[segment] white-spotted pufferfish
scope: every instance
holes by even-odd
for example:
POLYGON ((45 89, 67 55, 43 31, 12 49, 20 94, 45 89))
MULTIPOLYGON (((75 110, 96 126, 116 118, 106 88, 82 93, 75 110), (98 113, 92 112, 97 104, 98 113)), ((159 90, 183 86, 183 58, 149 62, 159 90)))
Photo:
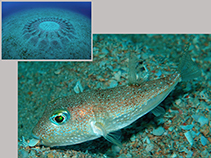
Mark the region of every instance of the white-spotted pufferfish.
POLYGON ((72 145, 84 142, 98 138, 102 136, 109 141, 121 147, 121 142, 110 133, 121 129, 129 125, 144 115, 152 110, 162 102, 180 81, 187 80, 200 76, 200 71, 193 63, 189 55, 185 52, 181 60, 177 71, 167 77, 145 82, 126 85, 108 89, 98 90, 91 90, 65 97, 59 98, 51 102, 47 105, 43 115, 33 130, 33 135, 35 139, 40 140, 41 144, 48 146, 59 146, 72 145))

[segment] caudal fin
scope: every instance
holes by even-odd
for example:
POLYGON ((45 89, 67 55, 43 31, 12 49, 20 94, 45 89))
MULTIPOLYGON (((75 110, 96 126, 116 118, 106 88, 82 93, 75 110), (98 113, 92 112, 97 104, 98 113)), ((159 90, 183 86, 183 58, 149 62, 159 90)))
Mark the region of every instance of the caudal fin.
POLYGON ((181 76, 183 82, 184 81, 190 80, 194 78, 199 77, 201 76, 201 72, 200 70, 195 64, 192 60, 190 56, 187 52, 185 52, 182 57, 178 66, 178 70, 181 76))

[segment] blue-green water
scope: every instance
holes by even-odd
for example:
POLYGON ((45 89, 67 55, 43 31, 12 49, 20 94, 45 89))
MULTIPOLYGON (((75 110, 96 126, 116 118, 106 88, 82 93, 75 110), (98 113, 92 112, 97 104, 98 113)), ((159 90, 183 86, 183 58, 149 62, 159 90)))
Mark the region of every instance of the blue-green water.
MULTIPOLYGON (((42 155, 46 155, 54 150, 61 157, 69 154, 87 157, 166 157, 182 157, 186 156, 199 157, 203 157, 210 156, 211 146, 209 141, 211 124, 210 112, 211 108, 210 96, 211 82, 211 74, 210 70, 211 64, 211 55, 210 51, 211 35, 93 35, 93 62, 18 62, 18 128, 19 150, 21 147, 21 139, 23 135, 27 141, 31 138, 30 134, 32 129, 38 121, 49 101, 59 97, 71 95, 77 82, 80 81, 84 90, 99 89, 119 86, 127 84, 128 70, 128 61, 129 53, 133 52, 138 59, 137 69, 137 76, 144 80, 152 80, 163 77, 173 72, 177 67, 180 58, 186 45, 191 44, 188 52, 193 60, 202 71, 202 75, 198 78, 191 81, 179 83, 174 90, 160 105, 165 111, 165 113, 157 117, 150 113, 139 119, 128 128, 122 130, 121 139, 123 146, 122 151, 107 141, 103 138, 82 144, 65 147, 60 147, 47 150, 46 147, 43 149, 38 149, 42 155), (190 143, 194 139, 193 144, 190 143)), ((23 149, 28 153, 38 155, 38 153, 31 149, 23 149)), ((19 154, 23 154, 22 150, 19 154)))

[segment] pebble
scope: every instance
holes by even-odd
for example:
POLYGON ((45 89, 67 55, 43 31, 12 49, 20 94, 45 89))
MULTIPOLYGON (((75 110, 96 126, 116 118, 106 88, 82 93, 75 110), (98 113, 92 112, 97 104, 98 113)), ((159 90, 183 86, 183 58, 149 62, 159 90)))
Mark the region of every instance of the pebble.
POLYGON ((134 134, 130 139, 132 142, 135 141, 136 136, 134 134))
POLYGON ((201 127, 205 125, 206 124, 208 124, 209 120, 203 116, 199 116, 201 117, 198 119, 199 124, 200 122, 201 127))
POLYGON ((176 105, 178 105, 183 101, 180 99, 178 99, 175 101, 176 105))
POLYGON ((185 89, 183 90, 187 91, 190 91, 192 89, 192 85, 188 82, 186 85, 185 89))
POLYGON ((151 152, 149 151, 153 150, 154 146, 153 144, 148 144, 145 149, 146 151, 151 152))
POLYGON ((31 139, 28 144, 30 147, 34 146, 40 141, 37 139, 31 139))
POLYGON ((208 157, 209 158, 209 156, 211 156, 211 154, 208 154, 210 153, 206 150, 208 149, 206 149, 201 152, 201 156, 207 158, 208 157))
POLYGON ((184 134, 186 138, 190 144, 191 145, 193 145, 194 141, 193 139, 190 131, 189 131, 185 133, 184 134))
POLYGON ((174 153, 169 157, 173 158, 177 158, 177 154, 175 153, 174 153))
POLYGON ((132 158, 132 155, 129 153, 127 153, 126 156, 128 158, 132 158))
POLYGON ((149 137, 147 135, 143 140, 144 143, 146 141, 147 144, 150 144, 151 143, 149 137))
POLYGON ((83 92, 83 88, 80 82, 81 81, 78 81, 75 86, 74 89, 75 93, 79 93, 83 92))
POLYGON ((101 61, 100 64, 100 68, 105 67, 106 62, 105 61, 101 61))
POLYGON ((189 130, 193 128, 193 125, 185 125, 187 126, 181 125, 180 127, 185 130, 189 130))
POLYGON ((161 70, 159 70, 156 74, 156 76, 160 77, 162 74, 161 70))
POLYGON ((57 75, 61 73, 61 69, 59 69, 54 72, 56 75, 57 75))
POLYGON ((115 80, 120 81, 121 75, 121 71, 119 71, 116 73, 115 74, 114 76, 115 80))
POLYGON ((208 141, 202 134, 200 140, 201 140, 201 144, 204 146, 207 145, 208 141))
POLYGON ((104 54, 106 55, 110 52, 105 48, 104 48, 100 51, 104 54))
POLYGON ((200 132, 196 133, 195 131, 190 131, 193 139, 200 134, 200 132))
POLYGON ((112 146, 112 151, 117 152, 115 153, 119 153, 121 149, 119 146, 115 145, 112 146))
POLYGON ((28 152, 23 149, 22 148, 19 152, 18 158, 19 157, 24 158, 28 158, 29 157, 28 152))
POLYGON ((206 124, 208 124, 209 121, 206 117, 198 115, 192 115, 192 118, 198 122, 199 122, 201 127, 206 124))
POLYGON ((115 80, 110 80, 109 83, 110 81, 109 88, 113 88, 117 86, 118 84, 119 83, 115 80))
POLYGON ((157 129, 153 129, 152 134, 157 136, 161 136, 165 131, 166 130, 162 127, 158 127, 157 129))
POLYGON ((193 154, 193 152, 191 151, 187 151, 186 153, 187 155, 186 156, 187 158, 191 158, 193 154))
POLYGON ((198 122, 198 120, 200 116, 198 115, 192 115, 192 118, 198 122))
POLYGON ((168 129, 169 131, 173 131, 174 129, 174 127, 169 127, 168 129))

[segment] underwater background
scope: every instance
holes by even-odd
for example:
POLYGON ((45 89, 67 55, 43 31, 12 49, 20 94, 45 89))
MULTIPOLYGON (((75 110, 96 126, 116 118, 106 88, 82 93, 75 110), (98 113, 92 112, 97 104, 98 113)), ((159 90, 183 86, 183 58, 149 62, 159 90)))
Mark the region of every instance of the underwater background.
POLYGON ((91 19, 91 2, 82 2, 84 3, 78 2, 70 2, 72 3, 66 2, 2 2, 2 19, 3 19, 8 16, 11 15, 20 11, 31 9, 40 8, 44 8, 48 7, 53 8, 58 8, 65 9, 79 13, 84 15, 91 19))
POLYGON ((19 157, 52 157, 97 158, 117 157, 121 158, 144 157, 177 157, 181 158, 186 157, 203 157, 207 158, 211 156, 211 102, 210 98, 211 92, 211 35, 203 35, 163 34, 149 34, 145 35, 131 34, 116 35, 104 34, 93 34, 93 62, 18 62, 18 153, 19 157), (138 76, 142 81, 158 79, 172 73, 176 69, 185 47, 185 46, 190 45, 188 52, 202 73, 198 78, 191 81, 179 83, 166 99, 159 105, 166 110, 161 116, 155 117, 151 112, 145 115, 128 127, 121 130, 121 141, 124 148, 121 149, 102 138, 80 144, 69 146, 52 148, 38 145, 34 147, 29 147, 28 142, 31 138, 31 131, 41 117, 46 106, 48 106, 48 102, 59 97, 70 95, 77 92, 75 87, 79 81, 84 91, 89 90, 110 88, 127 84, 128 72, 128 61, 130 52, 135 54, 139 60, 136 71, 138 76))
POLYGON ((2 59, 54 59, 91 60, 91 39, 92 35, 91 30, 91 2, 2 2, 2 59))

